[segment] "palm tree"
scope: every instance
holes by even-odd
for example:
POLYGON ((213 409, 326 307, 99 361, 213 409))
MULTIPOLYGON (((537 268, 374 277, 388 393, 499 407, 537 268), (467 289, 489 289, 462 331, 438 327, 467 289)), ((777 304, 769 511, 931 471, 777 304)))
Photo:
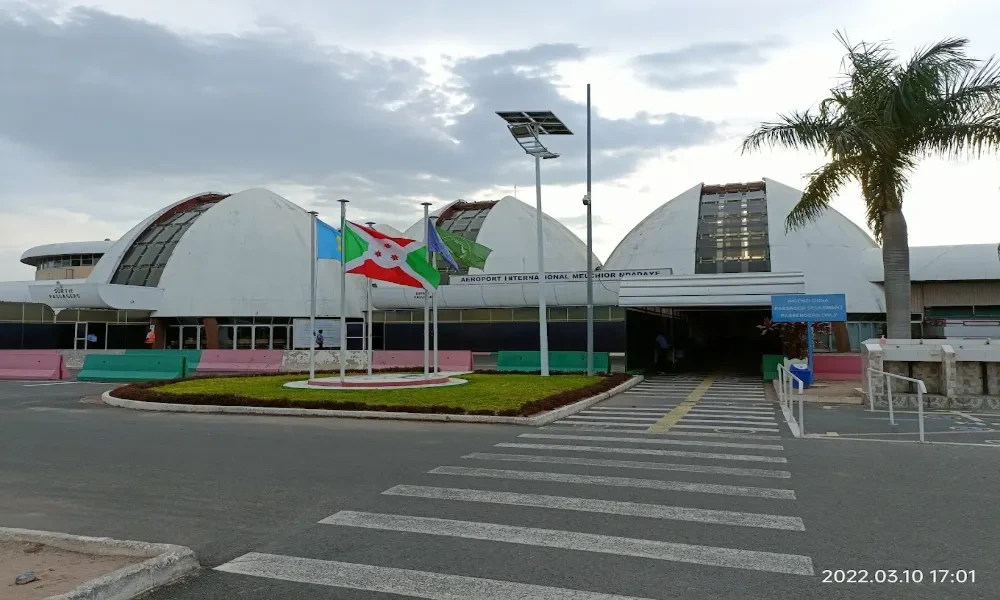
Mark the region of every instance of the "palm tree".
POLYGON ((858 181, 866 207, 866 222, 882 247, 889 338, 910 339, 910 281, 907 225, 901 208, 909 176, 921 158, 929 156, 977 156, 1000 147, 1000 70, 993 58, 982 62, 966 56, 967 39, 953 37, 919 50, 904 64, 886 43, 852 44, 839 31, 836 36, 846 50, 842 80, 815 109, 779 115, 778 122, 764 123, 742 142, 743 153, 768 145, 823 152, 829 161, 811 174, 800 201, 786 217, 786 230, 798 229, 823 213, 830 205, 837 191, 850 181, 858 181))

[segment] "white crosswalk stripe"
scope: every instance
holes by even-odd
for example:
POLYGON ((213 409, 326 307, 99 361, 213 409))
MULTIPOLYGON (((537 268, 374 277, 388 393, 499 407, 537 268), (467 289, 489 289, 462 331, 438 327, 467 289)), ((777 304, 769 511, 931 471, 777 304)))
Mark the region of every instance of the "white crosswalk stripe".
POLYGON ((780 429, 760 426, 758 427, 743 426, 723 425, 707 425, 685 424, 682 422, 674 426, 674 428, 681 429, 699 429, 722 430, 738 432, 770 432, 777 433, 780 429))
POLYGON ((799 517, 737 511, 691 508, 666 505, 547 495, 489 491, 470 489, 407 485, 396 485, 381 494, 431 499, 519 506, 642 517, 657 519, 697 522, 793 531, 804 531, 804 524, 799 517))
POLYGON ((686 492, 767 498, 795 500, 794 490, 741 486, 695 483, 606 476, 580 475, 531 471, 443 466, 430 470, 431 474, 536 481, 543 481, 577 484, 605 485, 609 486, 654 489, 686 492))
POLYGON ((784 446, 776 444, 758 444, 722 442, 698 440, 687 440, 609 436, 573 435, 524 433, 519 435, 518 438, 539 439, 573 440, 588 441, 617 442, 639 443, 644 444, 699 446, 723 448, 733 448, 767 450, 783 450, 784 446))
POLYGON ((639 448, 567 445, 557 444, 501 443, 497 443, 494 447, 551 450, 559 450, 583 452, 610 453, 659 456, 666 456, 754 462, 783 463, 787 462, 786 458, 777 456, 695 452, 639 448))
POLYGON ((578 465, 599 467, 620 468, 643 470, 657 470, 753 477, 789 479, 791 475, 789 471, 773 469, 755 469, 706 465, 680 464, 645 461, 630 461, 603 459, 583 458, 571 456, 558 456, 488 453, 472 453, 461 458, 466 459, 553 464, 578 465))
POLYGON ((261 553, 249 553, 215 569, 219 571, 310 584, 399 595, 434 600, 649 600, 637 597, 588 592, 584 591, 429 572, 261 553))
POLYGON ((584 551, 733 568, 803 575, 814 575, 812 560, 805 556, 702 546, 583 533, 424 517, 415 517, 347 511, 341 511, 321 521, 325 524, 417 533, 584 551))
MULTIPOLYGON (((464 465, 443 464, 417 475, 425 480, 401 482, 381 492, 380 499, 392 509, 371 508, 372 512, 339 511, 318 523, 337 535, 336 556, 297 557, 252 552, 215 568, 222 572, 364 592, 443 600, 649 600, 617 594, 609 578, 596 578, 582 589, 568 589, 565 578, 552 580, 553 568, 574 563, 554 559, 544 568, 529 568, 511 581, 470 576, 490 572, 464 559, 437 567, 433 548, 460 542, 541 548, 547 556, 566 550, 628 559, 653 560, 687 565, 689 569, 729 569, 787 575, 815 575, 812 559, 800 553, 807 525, 794 511, 797 503, 774 404, 768 401, 759 380, 717 376, 706 389, 701 376, 656 377, 618 396, 530 432, 517 434, 517 441, 496 442, 494 452, 474 452, 461 456, 464 465), (365 535, 392 536, 379 543, 401 544, 400 550, 370 564, 349 562, 352 537, 365 535), (613 536, 615 524, 626 522, 640 537, 613 536), (402 568, 413 563, 388 563, 412 555, 421 555, 420 570, 402 568), (701 532, 718 545, 699 545, 701 532), (604 531, 589 533, 597 522, 604 531), (761 529, 773 532, 761 539, 761 529)), ((685 595, 682 590, 666 589, 654 597, 685 595)), ((499 552, 475 552, 468 557, 501 556, 499 552)), ((445 549, 440 556, 468 556, 445 549)), ((371 541, 362 537, 359 547, 368 548, 371 541)))

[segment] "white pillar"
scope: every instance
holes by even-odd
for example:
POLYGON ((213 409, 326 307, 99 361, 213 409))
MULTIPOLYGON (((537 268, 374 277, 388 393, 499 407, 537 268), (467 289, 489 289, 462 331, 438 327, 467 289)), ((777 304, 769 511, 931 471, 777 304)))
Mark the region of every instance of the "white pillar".
MULTIPOLYGON (((346 266, 344 262, 343 252, 346 250, 346 246, 342 251, 340 282, 340 360, 340 380, 343 384, 346 374, 346 266)), ((346 240, 347 227, 346 216, 346 205, 349 201, 345 199, 340 199, 341 209, 341 235, 343 240, 346 240)), ((342 247, 347 245, 342 243, 342 247)))
POLYGON ((310 327, 311 337, 309 351, 309 379, 312 380, 315 376, 315 339, 316 341, 315 321, 317 306, 317 219, 318 212, 314 211, 310 211, 311 240, 310 261, 310 327))
POLYGON ((549 376, 546 290, 543 241, 543 219, 540 172, 540 158, 535 155, 536 212, 537 226, 538 289, 539 321, 540 362, 541 376, 549 376))

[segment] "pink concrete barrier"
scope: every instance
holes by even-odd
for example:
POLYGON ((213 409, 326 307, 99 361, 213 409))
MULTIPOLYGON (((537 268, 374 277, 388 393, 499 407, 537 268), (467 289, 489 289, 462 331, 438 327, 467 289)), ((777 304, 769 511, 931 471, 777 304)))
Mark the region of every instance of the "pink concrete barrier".
MULTIPOLYGON (((373 369, 400 368, 417 368, 422 369, 424 364, 423 350, 409 351, 404 350, 394 351, 386 350, 382 351, 374 350, 372 363, 373 369)), ((439 366, 442 371, 458 371, 467 372, 473 370, 473 355, 471 351, 439 351, 439 366)), ((433 368, 433 352, 430 356, 430 363, 433 368)))
POLYGON ((212 372, 224 372, 249 373, 254 372, 279 373, 282 362, 283 352, 279 350, 238 350, 229 349, 225 350, 202 350, 201 358, 196 369, 197 373, 212 372))
POLYGON ((860 381, 862 377, 862 361, 860 355, 854 354, 815 354, 814 361, 815 379, 836 381, 845 380, 855 380, 860 381))
POLYGON ((0 380, 56 380, 67 379, 68 375, 62 354, 55 350, 9 350, 0 352, 0 380))

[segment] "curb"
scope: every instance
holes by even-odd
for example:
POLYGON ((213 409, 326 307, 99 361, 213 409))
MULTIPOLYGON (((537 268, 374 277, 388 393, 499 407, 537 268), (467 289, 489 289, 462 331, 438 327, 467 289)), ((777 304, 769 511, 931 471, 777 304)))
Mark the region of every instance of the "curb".
POLYGON ((206 405, 149 402, 124 399, 112 396, 110 391, 103 393, 102 399, 105 404, 117 407, 138 410, 187 413, 280 416, 352 418, 392 420, 502 424, 533 426, 543 425, 583 410, 599 402, 633 387, 643 380, 643 376, 635 376, 627 381, 605 392, 547 412, 529 417, 446 414, 342 410, 206 405))
POLYGON ((54 532, 0 527, 0 541, 33 542, 69 551, 98 555, 140 557, 147 558, 142 562, 127 566, 86 582, 66 593, 50 597, 46 600, 128 600, 182 577, 198 569, 200 565, 193 551, 187 547, 168 544, 160 544, 98 537, 80 536, 54 532))

